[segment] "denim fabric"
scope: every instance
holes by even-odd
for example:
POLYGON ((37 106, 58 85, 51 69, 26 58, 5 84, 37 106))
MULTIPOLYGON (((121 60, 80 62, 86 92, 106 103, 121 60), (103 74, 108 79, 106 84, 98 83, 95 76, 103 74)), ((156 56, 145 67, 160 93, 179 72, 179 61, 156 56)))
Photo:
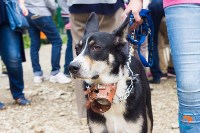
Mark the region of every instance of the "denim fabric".
MULTIPOLYGON (((67 39, 67 44, 65 56, 64 72, 64 74, 69 75, 70 74, 68 68, 68 67, 70 63, 73 59, 72 46, 72 38, 71 31, 69 30, 66 31, 67 37, 68 41, 67 39)), ((69 18, 67 17, 63 17, 63 20, 64 24, 68 24, 69 22, 69 18)))
POLYGON ((167 25, 168 35, 170 43, 171 51, 172 56, 176 74, 177 82, 177 87, 179 106, 179 117, 180 133, 200 133, 200 34, 200 5, 190 4, 182 4, 180 5, 176 5, 165 8, 166 21, 167 25))
POLYGON ((161 21, 164 16, 163 3, 163 1, 161 0, 152 0, 148 7, 151 12, 151 16, 153 21, 154 27, 154 34, 153 38, 154 42, 154 47, 153 64, 151 68, 150 66, 150 70, 154 79, 160 79, 160 78, 162 74, 161 70, 160 69, 159 61, 158 48, 158 34, 161 21))
POLYGON ((39 52, 38 54, 41 45, 40 40, 40 31, 42 31, 47 37, 47 38, 52 45, 51 57, 51 61, 52 69, 51 75, 54 75, 58 73, 60 68, 60 63, 61 51, 62 41, 61 39, 58 31, 55 24, 54 23, 51 16, 40 16, 40 17, 35 19, 31 19, 32 13, 29 13, 28 17, 27 18, 29 22, 30 26, 29 29, 28 29, 31 40, 31 47, 30 52, 33 70, 35 76, 40 76, 43 74, 39 62, 39 52))
POLYGON ((24 87, 23 75, 22 62, 21 50, 20 46, 21 40, 21 33, 17 32, 15 32, 7 25, 5 25, 0 27, 0 51, 2 59, 4 62, 6 66, 8 74, 10 85, 10 87, 11 93, 14 99, 17 99, 21 97, 24 97, 23 91, 24 87))

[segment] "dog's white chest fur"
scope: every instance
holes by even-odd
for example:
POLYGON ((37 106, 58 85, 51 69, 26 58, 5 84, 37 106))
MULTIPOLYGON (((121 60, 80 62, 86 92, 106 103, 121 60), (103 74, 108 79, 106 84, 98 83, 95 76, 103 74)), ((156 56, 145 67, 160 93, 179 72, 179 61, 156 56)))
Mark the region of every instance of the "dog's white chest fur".
MULTIPOLYGON (((122 99, 124 100, 120 102, 119 99, 119 97, 123 97, 126 93, 127 86, 126 82, 126 78, 122 78, 117 84, 117 88, 116 93, 114 97, 112 106, 111 107, 108 111, 104 113, 104 115, 106 119, 106 127, 108 132, 111 133, 140 133, 142 129, 143 121, 142 117, 139 117, 135 122, 127 121, 124 118, 124 114, 126 110, 125 108, 126 104, 126 99, 122 99)), ((128 75, 128 73, 126 69, 124 70, 124 74, 123 73, 121 70, 118 75, 128 75)))
POLYGON ((141 117, 139 118, 134 122, 129 122, 125 120, 123 115, 125 110, 125 103, 123 102, 117 104, 113 104, 110 110, 104 113, 104 115, 106 118, 106 126, 109 133, 140 133, 142 129, 141 126, 142 128, 143 121, 141 117))

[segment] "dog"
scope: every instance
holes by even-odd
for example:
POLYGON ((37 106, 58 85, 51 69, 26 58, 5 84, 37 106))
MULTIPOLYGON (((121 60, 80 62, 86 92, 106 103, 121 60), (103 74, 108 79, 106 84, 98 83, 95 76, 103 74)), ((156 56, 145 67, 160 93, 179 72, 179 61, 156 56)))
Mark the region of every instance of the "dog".
POLYGON ((153 118, 151 102, 151 94, 149 85, 143 66, 139 60, 132 56, 131 59, 131 63, 127 64, 128 56, 128 52, 124 52, 126 48, 127 44, 126 36, 128 35, 129 19, 127 18, 118 29, 115 30, 111 33, 103 32, 99 32, 99 24, 97 15, 95 13, 91 13, 85 27, 84 35, 75 48, 77 56, 69 65, 69 70, 73 78, 84 80, 88 86, 95 85, 105 85, 116 84, 116 91, 113 97, 111 105, 107 111, 103 112, 100 111, 100 113, 91 108, 91 106, 87 109, 88 121, 89 128, 91 133, 151 133, 153 128, 153 118), (130 71, 134 73, 131 77, 130 71))

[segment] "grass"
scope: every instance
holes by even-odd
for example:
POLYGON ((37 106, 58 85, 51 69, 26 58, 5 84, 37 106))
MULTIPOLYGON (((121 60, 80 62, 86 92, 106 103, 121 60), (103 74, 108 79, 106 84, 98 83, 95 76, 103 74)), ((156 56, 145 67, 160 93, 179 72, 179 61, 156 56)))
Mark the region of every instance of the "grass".
POLYGON ((27 48, 30 48, 30 39, 28 34, 23 34, 23 38, 25 50, 27 48))
MULTIPOLYGON (((23 38, 25 50, 27 48, 30 48, 30 38, 28 33, 24 34, 23 33, 23 38)), ((67 40, 67 38, 66 34, 61 34, 61 37, 63 44, 66 44, 67 40)), ((41 39, 43 40, 41 40, 42 45, 44 44, 48 44, 50 43, 46 40, 41 39)))

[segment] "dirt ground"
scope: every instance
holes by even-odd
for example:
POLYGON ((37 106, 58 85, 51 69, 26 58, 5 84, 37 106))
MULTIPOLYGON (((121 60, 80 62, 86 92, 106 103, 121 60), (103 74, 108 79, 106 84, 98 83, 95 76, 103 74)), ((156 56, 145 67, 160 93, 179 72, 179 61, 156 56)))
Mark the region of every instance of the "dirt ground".
MULTIPOLYGON (((25 89, 24 91, 27 98, 31 99, 32 103, 30 106, 23 107, 15 105, 10 93, 9 88, 8 78, 0 76, 0 101, 3 101, 6 105, 8 109, 0 111, 0 133, 89 133, 88 126, 80 123, 80 121, 77 115, 77 109, 75 101, 74 83, 68 84, 54 84, 47 81, 39 85, 33 84, 32 80, 33 76, 29 53, 29 49, 26 49, 27 62, 23 63, 24 73, 25 89)), ((178 133, 179 131, 177 119, 177 106, 178 108, 175 80, 174 78, 169 78, 169 79, 162 81, 162 83, 158 85, 151 85, 152 91, 152 101, 154 120, 154 126, 153 133, 178 133)), ((50 58, 51 50, 51 45, 46 45, 41 47, 40 54, 40 62, 44 72, 44 74, 49 75, 51 70, 50 58)), ((63 71, 64 57, 65 49, 66 45, 63 45, 61 64, 63 71)))

